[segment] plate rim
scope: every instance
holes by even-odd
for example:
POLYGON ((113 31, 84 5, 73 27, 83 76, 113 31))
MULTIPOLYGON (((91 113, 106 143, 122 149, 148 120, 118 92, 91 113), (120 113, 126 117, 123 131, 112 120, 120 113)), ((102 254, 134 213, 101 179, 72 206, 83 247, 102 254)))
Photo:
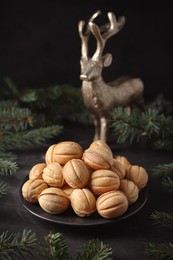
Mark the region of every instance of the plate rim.
POLYGON ((50 214, 45 211, 40 207, 38 203, 33 203, 33 204, 25 200, 25 199, 22 194, 22 187, 24 183, 24 182, 28 180, 28 176, 29 175, 25 176, 19 188, 19 197, 22 204, 25 209, 30 213, 38 218, 42 219, 42 220, 58 224, 69 226, 95 226, 104 225, 112 223, 115 223, 128 218, 134 215, 141 210, 146 203, 148 199, 148 193, 149 193, 147 184, 140 192, 139 190, 139 196, 136 202, 129 206, 129 207, 125 213, 118 217, 109 219, 104 218, 101 216, 96 212, 91 215, 87 217, 79 217, 74 211, 74 216, 71 217, 80 221, 78 222, 75 221, 74 223, 68 221, 62 220, 63 215, 64 216, 64 220, 69 210, 73 211, 71 207, 65 212, 60 214, 50 214), (93 221, 93 216, 95 216, 100 221, 96 222, 95 218, 93 221), (133 208, 137 205, 137 208, 133 210, 133 208), (42 214, 37 213, 42 210, 42 214), (58 217, 61 216, 60 220, 58 217), (54 218, 57 217, 57 220, 54 218), (139 205, 136 204, 138 202, 139 205))

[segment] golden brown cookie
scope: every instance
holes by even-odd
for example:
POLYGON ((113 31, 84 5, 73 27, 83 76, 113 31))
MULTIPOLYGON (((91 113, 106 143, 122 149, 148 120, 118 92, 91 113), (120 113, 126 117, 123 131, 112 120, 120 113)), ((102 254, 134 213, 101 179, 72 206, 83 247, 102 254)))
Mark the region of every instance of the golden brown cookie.
POLYGON ((68 198, 70 199, 70 195, 74 189, 74 188, 71 187, 66 183, 61 189, 65 192, 68 198))
POLYGON ((130 164, 129 160, 124 156, 116 155, 118 156, 114 156, 115 159, 121 162, 121 163, 124 167, 126 169, 130 164))
POLYGON ((65 192, 60 189, 61 188, 50 187, 46 189, 39 195, 39 196, 38 200, 40 205, 43 210, 50 214, 58 214, 62 213, 67 210, 68 206, 69 206, 70 202, 65 192))
POLYGON ((32 167, 29 173, 29 179, 42 179, 43 170, 46 166, 46 164, 44 163, 38 163, 32 167))
POLYGON ((89 148, 93 149, 94 151, 98 151, 103 150, 101 151, 105 150, 109 152, 107 153, 110 153, 112 158, 113 155, 112 152, 110 148, 107 144, 107 143, 101 140, 96 140, 94 141, 90 144, 89 148))
POLYGON ((88 167, 94 170, 105 169, 110 169, 113 163, 113 158, 111 153, 107 150, 102 149, 102 147, 99 147, 99 149, 91 148, 86 149, 83 154, 83 159, 85 163, 87 166, 88 167))
POLYGON ((63 186, 64 182, 64 179, 61 165, 59 163, 55 162, 53 163, 51 163, 46 166, 43 170, 43 174, 42 176, 44 181, 50 186, 55 187, 59 187, 59 188, 63 186))
POLYGON ((64 165, 63 170, 63 175, 66 183, 73 188, 83 188, 89 182, 90 176, 88 169, 85 164, 81 159, 73 159, 71 160, 70 160, 64 165))
POLYGON ((91 190, 95 195, 99 195, 112 190, 116 190, 119 188, 120 182, 119 176, 114 172, 110 170, 105 170, 104 169, 95 171, 91 174, 91 178, 90 181, 89 186, 91 190))
POLYGON ((74 189, 70 196, 71 205, 74 211, 78 216, 82 217, 89 216, 96 211, 96 200, 94 196, 90 190, 85 188, 81 188, 83 189, 74 189))
POLYGON ((126 170, 123 164, 118 160, 114 158, 113 159, 113 163, 111 167, 111 170, 118 174, 119 178, 122 179, 126 176, 125 175, 126 170))
POLYGON ((77 159, 81 159, 83 154, 83 150, 81 146, 76 142, 70 141, 64 141, 57 144, 54 144, 49 147, 45 155, 45 160, 47 165, 48 164, 53 162, 57 162, 63 165, 67 163, 70 160, 75 158, 77 159))
POLYGON ((99 196, 96 202, 96 207, 98 212, 102 217, 110 219, 111 218, 115 218, 120 216, 124 214, 128 208, 128 201, 126 197, 123 192, 119 191, 110 191, 99 196))
POLYGON ((28 180, 23 184, 22 189, 22 194, 25 199, 31 203, 35 203, 38 202, 38 197, 41 192, 49 186, 45 183, 45 181, 41 179, 37 179, 31 180, 30 179, 28 180))
POLYGON ((129 181, 130 180, 136 184, 139 189, 140 190, 144 188, 147 184, 148 180, 148 175, 146 171, 143 167, 136 165, 130 165, 126 170, 126 177, 129 181))
POLYGON ((124 193, 128 200, 129 204, 129 205, 135 203, 137 201, 139 194, 139 190, 137 186, 136 186, 134 182, 131 181, 126 179, 122 179, 121 181, 120 179, 120 185, 119 189, 124 193))

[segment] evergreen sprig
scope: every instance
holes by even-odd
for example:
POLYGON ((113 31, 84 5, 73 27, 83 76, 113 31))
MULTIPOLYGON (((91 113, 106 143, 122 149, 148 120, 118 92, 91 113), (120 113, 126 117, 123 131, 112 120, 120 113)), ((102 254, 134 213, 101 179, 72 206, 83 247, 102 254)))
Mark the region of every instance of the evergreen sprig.
POLYGON ((152 175, 155 177, 159 177, 157 178, 164 177, 173 177, 173 163, 169 163, 167 164, 160 164, 155 167, 152 168, 152 175))
MULTIPOLYGON (((54 234, 50 232, 46 237, 45 235, 43 244, 40 244, 37 238, 35 233, 33 233, 29 230, 24 229, 22 234, 16 233, 8 234, 8 232, 3 232, 0 236, 0 259, 5 260, 15 260, 13 259, 19 260, 19 259, 23 260, 28 255, 32 255, 32 250, 35 249, 38 254, 44 258, 42 259, 51 260, 68 260, 73 259, 69 254, 69 251, 63 235, 63 234, 58 232, 54 234), (36 244, 38 246, 35 248, 36 244)), ((103 244, 103 242, 98 239, 93 239, 87 243, 82 246, 76 253, 76 258, 74 259, 80 260, 112 260, 112 248, 108 245, 103 244)))
POLYGON ((7 135, 2 138, 0 138, 0 145, 2 148, 11 149, 23 149, 33 146, 33 144, 38 145, 40 145, 58 135, 62 132, 63 128, 62 126, 58 125, 53 125, 55 126, 41 127, 38 129, 33 129, 29 131, 23 131, 12 134, 7 135))
POLYGON ((65 85, 55 85, 43 88, 39 88, 34 90, 30 90, 31 94, 33 91, 34 93, 35 100, 27 100, 28 95, 26 95, 29 90, 26 90, 20 98, 20 101, 26 105, 27 105, 30 109, 32 105, 32 110, 40 114, 44 114, 45 118, 45 122, 54 123, 60 120, 64 119, 75 122, 86 123, 91 123, 91 116, 84 106, 83 101, 81 90, 80 88, 75 87, 71 85, 63 84, 65 85))
POLYGON ((1 149, 0 152, 0 156, 1 160, 4 160, 5 159, 6 161, 7 157, 9 161, 16 162, 17 158, 16 154, 12 153, 13 152, 8 152, 4 150, 1 149))
POLYGON ((173 193, 173 178, 169 177, 166 177, 162 179, 162 184, 166 191, 171 192, 169 193, 173 193))
POLYGON ((0 107, 0 131, 10 131, 12 130, 16 131, 23 130, 27 129, 28 126, 32 126, 33 122, 32 118, 32 114, 30 110, 27 108, 12 107, 10 108, 5 108, 1 109, 0 107))
POLYGON ((173 244, 171 243, 149 243, 147 250, 146 248, 146 253, 152 258, 150 259, 159 260, 172 260, 173 258, 173 244))
MULTIPOLYGON (((170 242, 166 241, 163 243, 148 243, 147 247, 146 248, 146 252, 151 258, 152 259, 173 259, 173 244, 170 242)), ((167 192, 173 192, 173 163, 169 163, 171 164, 166 164, 158 165, 152 169, 153 176, 158 178, 167 192)), ((169 229, 173 229, 173 213, 167 213, 163 211, 159 211, 155 210, 151 215, 150 217, 153 222, 153 224, 158 226, 160 227, 164 227, 169 229)))
MULTIPOLYGON (((164 116, 163 114, 159 114, 156 109, 148 109, 144 112, 143 112, 136 108, 134 108, 130 111, 122 107, 115 108, 112 113, 112 120, 111 127, 118 143, 125 143, 128 139, 131 144, 135 140, 138 142, 142 141, 144 138, 150 142, 153 148, 158 148, 156 149, 163 148, 168 149, 168 143, 171 144, 173 143, 173 120, 172 116, 164 116), (158 140, 162 140, 161 146, 160 148, 158 140), (162 144, 166 143, 165 148, 162 144)), ((169 149, 173 148, 170 144, 169 149)))
POLYGON ((0 182, 0 198, 1 198, 5 195, 7 194, 7 184, 5 182, 1 181, 0 182))
POLYGON ((157 178, 161 179, 161 183, 164 188, 167 192, 173 193, 173 163, 168 163, 170 164, 164 164, 158 165, 155 167, 153 167, 152 172, 153 176, 157 178))
POLYGON ((91 240, 86 244, 83 245, 80 252, 79 250, 77 253, 77 260, 92 260, 90 259, 99 260, 109 260, 113 259, 112 256, 112 248, 111 248, 107 245, 103 244, 103 242, 98 239, 94 239, 92 240, 91 240))
POLYGON ((9 109, 16 107, 18 107, 18 102, 16 100, 12 100, 11 99, 7 100, 1 100, 0 103, 0 109, 6 109, 9 108, 7 109, 11 108, 9 109))
POLYGON ((154 222, 152 223, 161 227, 164 227, 173 229, 173 213, 168 213, 155 210, 151 215, 150 217, 152 220, 154 222))
POLYGON ((0 259, 5 260, 24 259, 24 256, 31 254, 31 248, 36 245, 37 240, 36 237, 35 233, 32 233, 31 230, 28 230, 24 229, 22 234, 18 233, 13 233, 9 235, 8 232, 3 232, 0 236, 0 259))
MULTIPOLYGON (((0 100, 4 100, 8 101, 9 99, 15 101, 16 103, 28 108, 38 117, 42 117, 41 118, 42 127, 44 125, 55 124, 61 120, 68 120, 73 122, 77 122, 85 124, 92 124, 91 115, 84 105, 81 89, 80 87, 76 87, 72 85, 68 84, 57 84, 49 86, 42 88, 26 88, 19 90, 12 80, 8 77, 4 79, 3 84, 1 87, 2 90, 0 94, 0 100)), ((38 119, 37 123, 41 122, 38 119)))
POLYGON ((10 175, 17 172, 18 168, 18 166, 16 162, 10 161, 7 159, 1 159, 0 157, 0 175, 10 175))
POLYGON ((49 235, 45 237, 46 245, 41 246, 40 251, 40 255, 44 257, 44 259, 51 260, 69 260, 70 258, 68 252, 67 244, 65 242, 63 235, 60 233, 56 233, 54 234, 50 233, 49 235))

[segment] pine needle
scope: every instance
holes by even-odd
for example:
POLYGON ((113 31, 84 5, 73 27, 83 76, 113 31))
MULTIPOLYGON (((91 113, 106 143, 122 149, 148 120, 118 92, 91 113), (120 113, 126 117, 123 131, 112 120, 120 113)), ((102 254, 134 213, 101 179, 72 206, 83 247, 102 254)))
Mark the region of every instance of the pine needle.
POLYGON ((173 178, 169 177, 165 177, 164 179, 163 177, 162 184, 165 190, 171 193, 173 193, 173 178))
POLYGON ((170 177, 172 176, 173 178, 173 163, 168 163, 170 164, 160 164, 155 167, 152 168, 152 173, 154 177, 170 177))
POLYGON ((165 227, 173 229, 173 214, 171 213, 169 214, 164 212, 156 211, 156 210, 151 214, 150 218, 152 219, 153 223, 153 224, 157 225, 161 227, 165 227))
MULTIPOLYGON (((131 144, 134 141, 140 142, 144 137, 151 145, 151 147, 159 149, 161 148, 167 149, 171 149, 171 144, 173 144, 173 118, 170 116, 164 116, 163 114, 159 114, 157 110, 153 109, 149 109, 144 112, 142 112, 134 107, 130 112, 126 109, 122 107, 118 107, 114 109, 111 115, 112 117, 112 122, 111 127, 118 143, 123 143, 126 141, 130 141, 131 144)), ((173 150, 173 145, 172 148, 173 150)))
POLYGON ((3 160, 5 159, 5 161, 8 157, 8 161, 10 161, 14 162, 18 159, 17 158, 16 154, 15 154, 11 152, 7 152, 4 150, 0 150, 0 159, 3 160))
POLYGON ((171 243, 149 243, 148 248, 147 246, 146 253, 152 258, 150 259, 157 260, 164 260, 162 259, 168 260, 172 260, 173 258, 173 244, 171 243))
POLYGON ((0 175, 11 175, 17 172, 18 168, 17 163, 13 161, 10 161, 6 159, 0 159, 0 175))
POLYGON ((24 256, 30 254, 31 254, 31 248, 36 245, 36 241, 37 241, 35 234, 36 233, 32 233, 31 230, 28 230, 24 229, 22 235, 19 234, 21 233, 13 233, 9 235, 8 232, 3 232, 0 236, 0 259, 5 260, 24 259, 24 256))
POLYGON ((22 149, 30 147, 34 144, 35 145, 40 145, 54 137, 58 135, 62 132, 63 128, 62 126, 58 125, 53 125, 55 126, 42 127, 38 129, 35 129, 27 131, 18 132, 14 134, 10 134, 5 136, 2 138, 0 138, 0 146, 9 150, 12 149, 22 149))
POLYGON ((41 246, 40 251, 40 255, 44 257, 44 259, 51 260, 67 260, 71 259, 69 258, 67 246, 64 239, 63 235, 60 233, 56 233, 54 234, 50 233, 49 235, 45 237, 46 245, 41 246))
POLYGON ((31 111, 27 108, 12 107, 10 108, 5 108, 1 109, 0 107, 0 131, 12 131, 10 130, 16 131, 23 130, 27 129, 28 126, 32 126, 33 121, 31 111))
POLYGON ((98 239, 88 241, 88 244, 83 245, 80 252, 79 250, 77 253, 77 260, 109 260, 113 259, 112 256, 112 247, 111 249, 108 245, 104 245, 103 242, 98 239))
POLYGON ((0 181, 0 198, 1 198, 5 195, 7 194, 7 184, 2 181, 0 181))
POLYGON ((10 100, 4 100, 0 101, 0 109, 8 109, 6 108, 10 109, 8 108, 13 108, 18 106, 18 102, 16 100, 12 100, 8 99, 10 100))

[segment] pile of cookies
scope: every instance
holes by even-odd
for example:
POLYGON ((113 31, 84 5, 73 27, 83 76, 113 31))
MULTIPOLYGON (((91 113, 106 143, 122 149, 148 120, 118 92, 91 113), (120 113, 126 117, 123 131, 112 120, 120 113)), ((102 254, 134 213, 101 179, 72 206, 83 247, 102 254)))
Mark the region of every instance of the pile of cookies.
POLYGON ((146 171, 143 167, 136 165, 131 165, 127 158, 123 156, 113 156, 111 149, 106 143, 100 140, 96 140, 91 143, 88 149, 84 150, 79 143, 71 141, 65 141, 54 144, 49 147, 45 154, 45 162, 34 165, 31 169, 28 175, 28 180, 22 185, 22 194, 25 200, 31 203, 38 203, 43 210, 50 214, 60 214, 66 211, 71 206, 74 211, 78 216, 83 217, 89 216, 95 212, 104 218, 115 218, 125 213, 129 206, 137 201, 140 191, 147 185, 148 179, 148 175, 146 171))

